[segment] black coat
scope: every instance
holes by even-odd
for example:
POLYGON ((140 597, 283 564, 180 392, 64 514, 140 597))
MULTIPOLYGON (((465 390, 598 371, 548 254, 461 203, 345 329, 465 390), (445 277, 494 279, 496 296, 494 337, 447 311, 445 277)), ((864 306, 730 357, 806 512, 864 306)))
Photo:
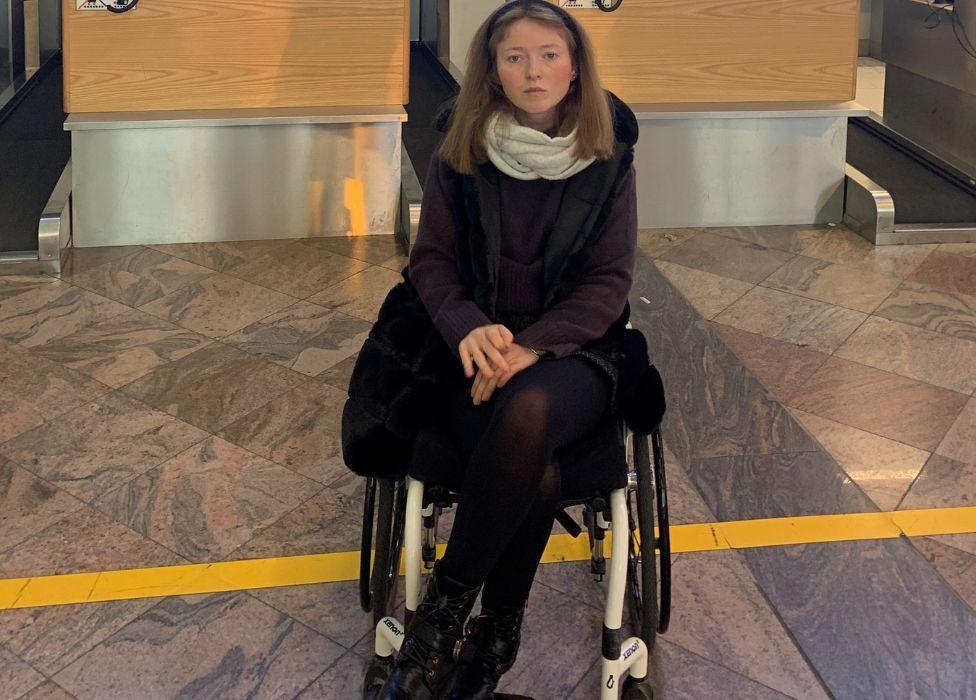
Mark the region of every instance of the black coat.
MULTIPOLYGON (((464 380, 455 349, 449 347, 434 325, 404 269, 404 280, 390 291, 356 362, 342 419, 343 455, 348 468, 364 476, 401 476, 406 470, 416 435, 437 414, 446 394, 464 380)), ((631 110, 611 93, 607 93, 614 109, 615 147, 610 159, 597 161, 568 180, 558 216, 543 253, 545 299, 543 311, 556 304, 578 285, 593 247, 599 239, 623 178, 632 166, 638 124, 631 110)), ((481 164, 471 176, 459 176, 452 209, 456 220, 455 256, 460 277, 485 316, 517 333, 536 319, 496 314, 498 260, 502 225, 497 204, 499 171, 490 164, 481 164)), ((625 419, 635 432, 647 434, 659 421, 665 409, 659 375, 648 362, 646 343, 640 332, 627 329, 629 305, 602 337, 585 345, 575 353, 602 369, 611 385, 611 408, 625 419), (650 396, 661 397, 648 406, 643 400, 650 396)), ((437 121, 440 129, 446 128, 453 104, 449 104, 437 121)))

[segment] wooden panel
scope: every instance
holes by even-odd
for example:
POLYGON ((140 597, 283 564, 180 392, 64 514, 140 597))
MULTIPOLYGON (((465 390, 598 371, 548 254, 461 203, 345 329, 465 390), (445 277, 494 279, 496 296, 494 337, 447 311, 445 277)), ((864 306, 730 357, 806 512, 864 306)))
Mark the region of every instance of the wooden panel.
POLYGON ((331 0, 142 0, 133 11, 119 15, 75 9, 75 0, 64 0, 65 100, 71 112, 374 105, 402 104, 405 91, 409 31, 408 0, 371 0, 362 3, 331 0))
POLYGON ((572 11, 589 32, 598 53, 602 77, 607 87, 631 103, 787 101, 794 100, 853 100, 857 58, 858 0, 625 0, 619 10, 609 14, 590 9, 572 11))

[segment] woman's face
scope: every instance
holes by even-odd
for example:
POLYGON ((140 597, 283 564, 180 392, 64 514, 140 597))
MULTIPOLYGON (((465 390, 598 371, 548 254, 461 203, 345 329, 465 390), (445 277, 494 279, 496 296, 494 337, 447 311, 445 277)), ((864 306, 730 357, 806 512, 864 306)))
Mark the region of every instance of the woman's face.
POLYGON ((498 44, 495 56, 498 76, 507 98, 516 107, 516 116, 521 123, 544 131, 555 126, 556 108, 569 91, 574 74, 573 62, 567 44, 561 33, 543 24, 522 18, 509 27, 508 35, 498 44))

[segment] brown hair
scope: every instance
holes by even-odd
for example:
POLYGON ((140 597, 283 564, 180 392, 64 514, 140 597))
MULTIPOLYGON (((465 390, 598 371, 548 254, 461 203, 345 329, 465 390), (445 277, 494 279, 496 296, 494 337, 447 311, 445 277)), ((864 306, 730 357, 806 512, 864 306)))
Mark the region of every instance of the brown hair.
POLYGON ((503 90, 496 71, 495 59, 496 49, 514 22, 525 19, 546 25, 560 32, 568 46, 578 76, 559 106, 558 119, 558 133, 568 133, 574 125, 577 131, 576 157, 605 159, 612 155, 614 142, 613 116, 608 98, 599 77, 592 45, 584 30, 569 13, 546 0, 512 0, 491 14, 479 28, 469 48, 466 70, 449 128, 440 148, 441 158, 458 173, 471 174, 475 163, 484 162, 487 158, 484 140, 485 127, 490 117, 498 110, 511 111, 512 107, 503 90))

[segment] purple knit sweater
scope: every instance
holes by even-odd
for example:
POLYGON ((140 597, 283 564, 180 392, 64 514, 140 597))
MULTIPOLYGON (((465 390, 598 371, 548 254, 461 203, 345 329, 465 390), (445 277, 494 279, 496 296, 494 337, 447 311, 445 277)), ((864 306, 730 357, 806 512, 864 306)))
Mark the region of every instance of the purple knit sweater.
MULTIPOLYGON (((635 260, 637 224, 635 178, 633 168, 625 177, 602 236, 590 255, 583 277, 574 291, 514 338, 517 344, 551 352, 555 358, 565 357, 589 341, 601 337, 622 312, 631 286, 635 260)), ((457 175, 435 153, 426 179, 417 239, 409 257, 409 276, 437 328, 455 353, 460 342, 475 327, 493 323, 477 306, 460 280, 454 257, 455 230, 449 182, 457 175)), ((542 257, 547 237, 555 223, 566 181, 533 180, 524 181, 500 174, 502 235, 497 307, 498 311, 516 314, 539 314, 544 300, 542 257)))

